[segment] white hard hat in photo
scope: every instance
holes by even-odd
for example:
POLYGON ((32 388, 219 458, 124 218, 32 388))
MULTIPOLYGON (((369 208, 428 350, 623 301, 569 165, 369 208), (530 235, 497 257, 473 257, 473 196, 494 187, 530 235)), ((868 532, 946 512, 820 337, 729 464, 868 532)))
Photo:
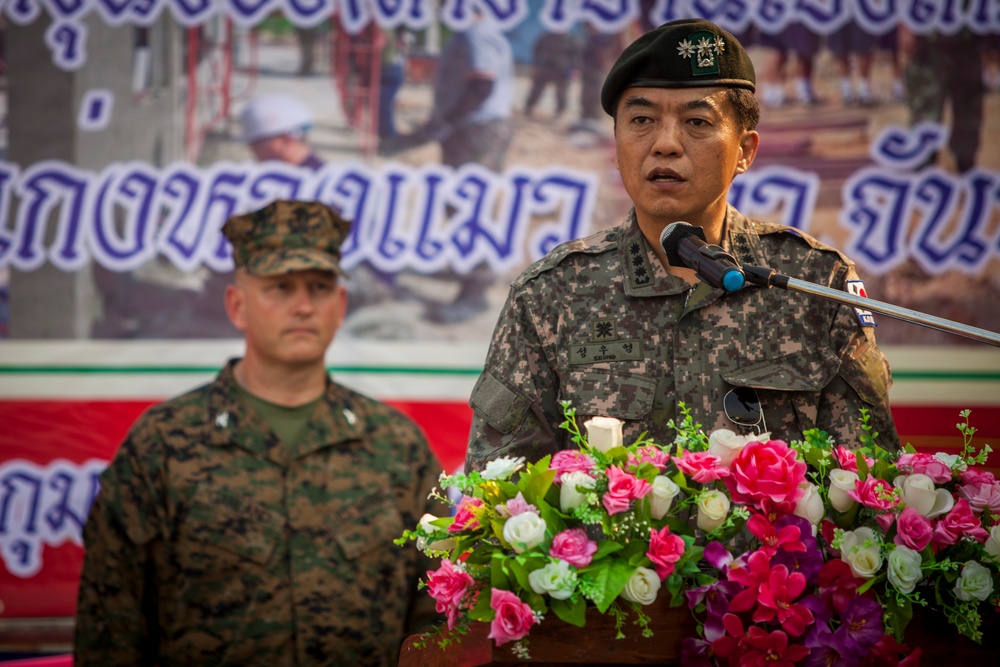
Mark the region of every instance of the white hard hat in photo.
POLYGON ((303 102, 293 95, 282 93, 274 93, 255 97, 248 102, 241 113, 241 121, 243 129, 243 141, 247 143, 279 135, 308 130, 313 121, 312 112, 303 102))

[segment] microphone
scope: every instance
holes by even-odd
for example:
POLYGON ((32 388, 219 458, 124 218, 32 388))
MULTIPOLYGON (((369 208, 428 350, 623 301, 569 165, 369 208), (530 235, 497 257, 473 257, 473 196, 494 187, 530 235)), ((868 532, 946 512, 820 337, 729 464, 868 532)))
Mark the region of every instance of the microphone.
POLYGON ((686 222, 679 221, 670 224, 663 230, 659 238, 661 246, 670 264, 674 266, 682 266, 694 269, 698 277, 712 286, 730 292, 737 292, 745 285, 745 277, 742 267, 732 255, 724 251, 720 246, 706 243, 703 229, 686 222))

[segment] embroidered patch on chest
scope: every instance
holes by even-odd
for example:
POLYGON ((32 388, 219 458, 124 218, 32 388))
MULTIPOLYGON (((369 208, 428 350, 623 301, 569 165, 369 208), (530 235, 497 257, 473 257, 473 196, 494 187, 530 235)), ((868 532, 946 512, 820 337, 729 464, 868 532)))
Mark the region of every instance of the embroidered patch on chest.
POLYGON ((569 358, 569 364, 574 365, 590 364, 613 361, 637 361, 643 359, 641 340, 616 340, 600 343, 578 344, 571 346, 569 358))
MULTIPOLYGON (((872 311, 860 308, 854 308, 855 312, 862 327, 877 327, 872 311)), ((851 280, 846 283, 847 292, 856 296, 866 298, 868 297, 862 280, 851 280)))
POLYGON ((616 320, 612 318, 594 320, 591 336, 593 341, 604 341, 615 340, 618 338, 616 326, 616 320))

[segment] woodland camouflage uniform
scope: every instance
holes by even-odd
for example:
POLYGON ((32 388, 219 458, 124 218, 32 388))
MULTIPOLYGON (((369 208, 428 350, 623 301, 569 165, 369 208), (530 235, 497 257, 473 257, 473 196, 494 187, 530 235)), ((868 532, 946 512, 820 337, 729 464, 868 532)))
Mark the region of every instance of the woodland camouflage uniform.
MULTIPOLYGON (((679 405, 682 401, 707 432, 721 428, 742 432, 723 411, 723 397, 732 387, 745 386, 757 389, 767 426, 777 439, 799 438, 804 429, 819 427, 848 448, 860 447, 860 408, 869 408, 881 445, 895 450, 900 445, 886 398, 891 381, 887 360, 876 346, 873 326, 863 326, 854 308, 808 295, 751 286, 731 295, 702 283, 694 287, 667 273, 640 231, 632 211, 622 226, 561 245, 522 273, 513 284, 492 340, 484 370, 469 401, 474 410, 467 465, 477 469, 499 455, 527 456, 530 461, 572 445, 567 433, 557 427, 563 420, 560 401, 571 401, 579 423, 594 415, 625 419, 626 443, 645 431, 662 445, 674 441, 667 422, 680 416, 679 405)), ((746 218, 729 206, 722 246, 743 263, 771 267, 783 274, 838 289, 858 278, 852 263, 834 249, 797 230, 746 218)))
POLYGON ((393 409, 330 381, 305 434, 293 451, 283 445, 259 415, 238 398, 231 363, 213 383, 150 409, 135 425, 104 475, 84 533, 85 561, 80 588, 75 660, 77 665, 396 665, 400 642, 433 612, 433 599, 416 591, 417 578, 430 568, 416 549, 397 547, 391 542, 432 508, 426 498, 440 471, 421 434, 411 421, 393 409))

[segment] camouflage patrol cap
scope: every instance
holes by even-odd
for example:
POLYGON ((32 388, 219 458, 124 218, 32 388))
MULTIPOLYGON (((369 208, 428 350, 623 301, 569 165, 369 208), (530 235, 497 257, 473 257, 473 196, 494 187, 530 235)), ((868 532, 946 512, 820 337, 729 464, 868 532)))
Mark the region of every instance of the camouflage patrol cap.
POLYGON ((234 262, 237 268, 242 268, 252 275, 267 276, 312 269, 342 273, 339 264, 341 256, 340 246, 350 230, 351 224, 321 202, 278 200, 259 210, 229 218, 221 230, 232 245, 234 262))
POLYGON ((755 74, 752 62, 740 42, 730 33, 712 22, 702 19, 683 19, 666 23, 644 34, 627 46, 609 72, 601 92, 602 107, 609 115, 614 116, 620 95, 627 87, 681 88, 700 87, 725 87, 755 90, 755 74))

